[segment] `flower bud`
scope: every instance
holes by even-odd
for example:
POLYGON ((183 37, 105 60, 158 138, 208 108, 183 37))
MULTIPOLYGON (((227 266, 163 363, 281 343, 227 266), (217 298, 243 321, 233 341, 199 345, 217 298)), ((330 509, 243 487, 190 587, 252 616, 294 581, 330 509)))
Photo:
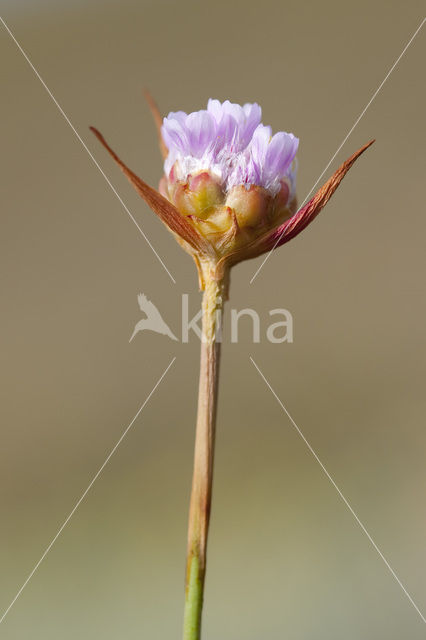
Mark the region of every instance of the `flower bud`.
POLYGON ((246 185, 239 185, 232 188, 228 194, 225 204, 229 207, 234 210, 239 228, 262 226, 266 220, 268 211, 271 201, 271 197, 264 188, 254 185, 244 186, 246 185))
POLYGON ((170 185, 169 192, 171 192, 171 200, 182 214, 188 216, 195 216, 204 219, 208 216, 209 209, 223 202, 223 194, 221 186, 215 178, 207 170, 194 175, 189 175, 186 181, 178 181, 174 184, 170 185))
POLYGON ((163 175, 159 182, 159 185, 158 189, 161 195, 166 198, 169 199, 169 191, 168 182, 165 176, 163 175))
POLYGON ((274 223, 281 222, 289 218, 295 212, 297 204, 296 197, 290 198, 290 189, 288 184, 284 179, 280 184, 280 189, 274 198, 272 212, 272 216, 274 223))
POLYGON ((288 203, 290 190, 288 185, 286 181, 282 180, 280 184, 280 189, 276 195, 274 199, 274 207, 276 211, 286 207, 288 203))

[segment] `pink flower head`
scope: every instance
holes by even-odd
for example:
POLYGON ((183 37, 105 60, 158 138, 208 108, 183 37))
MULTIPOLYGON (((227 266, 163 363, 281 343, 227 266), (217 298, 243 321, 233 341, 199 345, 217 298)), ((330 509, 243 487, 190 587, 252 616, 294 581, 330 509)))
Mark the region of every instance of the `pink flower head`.
POLYGON ((297 210, 295 190, 296 176, 295 158, 299 141, 293 134, 284 132, 272 134, 271 128, 261 123, 261 110, 258 104, 236 104, 209 99, 207 109, 187 114, 183 111, 171 112, 164 120, 150 95, 146 94, 157 128, 160 146, 164 159, 164 173, 158 191, 149 186, 123 163, 96 129, 91 129, 109 152, 141 196, 172 232, 178 241, 193 257, 199 269, 201 286, 203 285, 201 264, 208 265, 218 278, 235 263, 258 256, 285 243, 300 233, 318 215, 355 161, 373 142, 366 144, 344 162, 334 174, 301 209, 297 210))
POLYGON ((226 101, 222 103, 217 100, 209 99, 207 109, 187 114, 181 111, 170 113, 163 121, 161 131, 163 140, 169 152, 164 164, 165 175, 169 177, 171 169, 175 166, 178 179, 186 180, 188 176, 201 171, 208 171, 218 179, 225 192, 238 185, 264 187, 271 195, 275 195, 280 189, 281 180, 288 179, 292 189, 290 199, 294 195, 295 183, 295 168, 292 164, 298 148, 299 140, 291 133, 280 132, 273 135, 270 127, 264 126, 261 122, 261 110, 260 105, 247 103, 242 106, 226 101))

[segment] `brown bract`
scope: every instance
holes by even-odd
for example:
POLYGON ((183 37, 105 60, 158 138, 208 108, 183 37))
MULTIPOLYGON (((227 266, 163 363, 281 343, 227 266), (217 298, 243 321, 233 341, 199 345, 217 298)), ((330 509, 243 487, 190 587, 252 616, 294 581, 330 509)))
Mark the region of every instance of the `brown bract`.
POLYGON ((163 196, 159 192, 148 185, 131 170, 123 162, 108 144, 103 136, 95 127, 89 127, 92 131, 114 159, 139 194, 169 229, 181 239, 185 241, 192 249, 204 255, 214 257, 214 252, 210 244, 199 234, 186 217, 181 215, 175 207, 163 196))
MULTIPOLYGON (((235 264, 242 260, 253 258, 272 250, 284 244, 295 237, 308 226, 320 212, 329 200, 346 174, 360 155, 369 147, 373 144, 375 140, 371 140, 358 150, 343 163, 331 177, 316 193, 311 199, 292 216, 281 225, 273 231, 269 231, 246 246, 243 249, 233 253, 226 257, 227 264, 235 264)), ((220 261, 219 267, 223 266, 220 261)))
POLYGON ((143 93, 148 105, 154 120, 155 125, 157 130, 158 139, 160 150, 164 160, 168 154, 168 150, 163 140, 161 132, 162 122, 163 118, 156 102, 148 90, 144 89, 143 93))

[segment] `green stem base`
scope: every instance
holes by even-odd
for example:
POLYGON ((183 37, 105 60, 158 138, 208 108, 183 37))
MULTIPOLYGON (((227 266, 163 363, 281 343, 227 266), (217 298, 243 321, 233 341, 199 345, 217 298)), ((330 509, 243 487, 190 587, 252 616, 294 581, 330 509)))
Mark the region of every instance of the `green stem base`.
POLYGON ((200 640, 201 634, 201 617, 203 601, 203 576, 201 575, 199 559, 194 555, 190 561, 189 576, 189 582, 187 588, 185 601, 184 628, 183 640, 200 640))

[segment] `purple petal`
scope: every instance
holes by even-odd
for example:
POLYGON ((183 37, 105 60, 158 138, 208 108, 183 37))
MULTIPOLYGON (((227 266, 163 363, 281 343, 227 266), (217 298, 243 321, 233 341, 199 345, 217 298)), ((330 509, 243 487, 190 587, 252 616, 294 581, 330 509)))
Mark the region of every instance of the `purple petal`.
POLYGON ((208 102, 207 106, 207 110, 215 119, 218 124, 219 124, 221 119, 223 115, 223 112, 222 105, 219 100, 215 99, 209 99, 208 102))
POLYGON ((216 138, 216 130, 217 126, 214 117, 207 111, 200 111, 189 114, 187 117, 185 124, 187 129, 191 152, 193 156, 200 158, 208 148, 212 147, 216 138))
POLYGON ((272 138, 268 146, 266 154, 264 167, 267 174, 272 177, 283 176, 294 158, 297 151, 299 141, 294 135, 283 132, 277 132, 272 138))
POLYGON ((271 127, 262 125, 259 125, 254 132, 250 145, 250 154, 257 169, 261 176, 262 172, 265 163, 266 155, 272 132, 271 127))
POLYGON ((228 100, 225 100, 222 105, 223 112, 232 115, 239 124, 244 121, 244 111, 240 104, 232 103, 228 100))
POLYGON ((217 100, 209 99, 207 109, 213 116, 218 124, 221 126, 224 119, 229 127, 229 116, 235 121, 237 125, 235 134, 231 137, 228 135, 223 139, 226 145, 232 143, 234 152, 242 151, 249 143, 252 137, 254 131, 261 121, 261 110, 260 105, 247 103, 242 107, 240 104, 232 103, 228 100, 221 103, 217 100))
POLYGON ((243 110, 245 117, 246 121, 245 122, 244 133, 241 137, 242 142, 244 145, 244 147, 248 145, 253 135, 256 128, 261 122, 262 113, 261 108, 257 103, 252 104, 247 103, 243 106, 243 110))
POLYGON ((216 144, 215 148, 216 152, 218 152, 225 147, 230 147, 235 140, 238 133, 238 124, 232 115, 228 114, 224 114, 221 118, 219 124, 218 122, 216 137, 216 144))
POLYGON ((179 112, 170 112, 167 117, 168 118, 176 120, 181 124, 184 125, 188 114, 187 113, 182 111, 177 111, 179 112))
POLYGON ((164 142, 169 150, 171 151, 175 149, 183 154, 189 153, 189 139, 184 125, 177 119, 173 117, 169 117, 163 119, 163 125, 161 130, 164 142))

